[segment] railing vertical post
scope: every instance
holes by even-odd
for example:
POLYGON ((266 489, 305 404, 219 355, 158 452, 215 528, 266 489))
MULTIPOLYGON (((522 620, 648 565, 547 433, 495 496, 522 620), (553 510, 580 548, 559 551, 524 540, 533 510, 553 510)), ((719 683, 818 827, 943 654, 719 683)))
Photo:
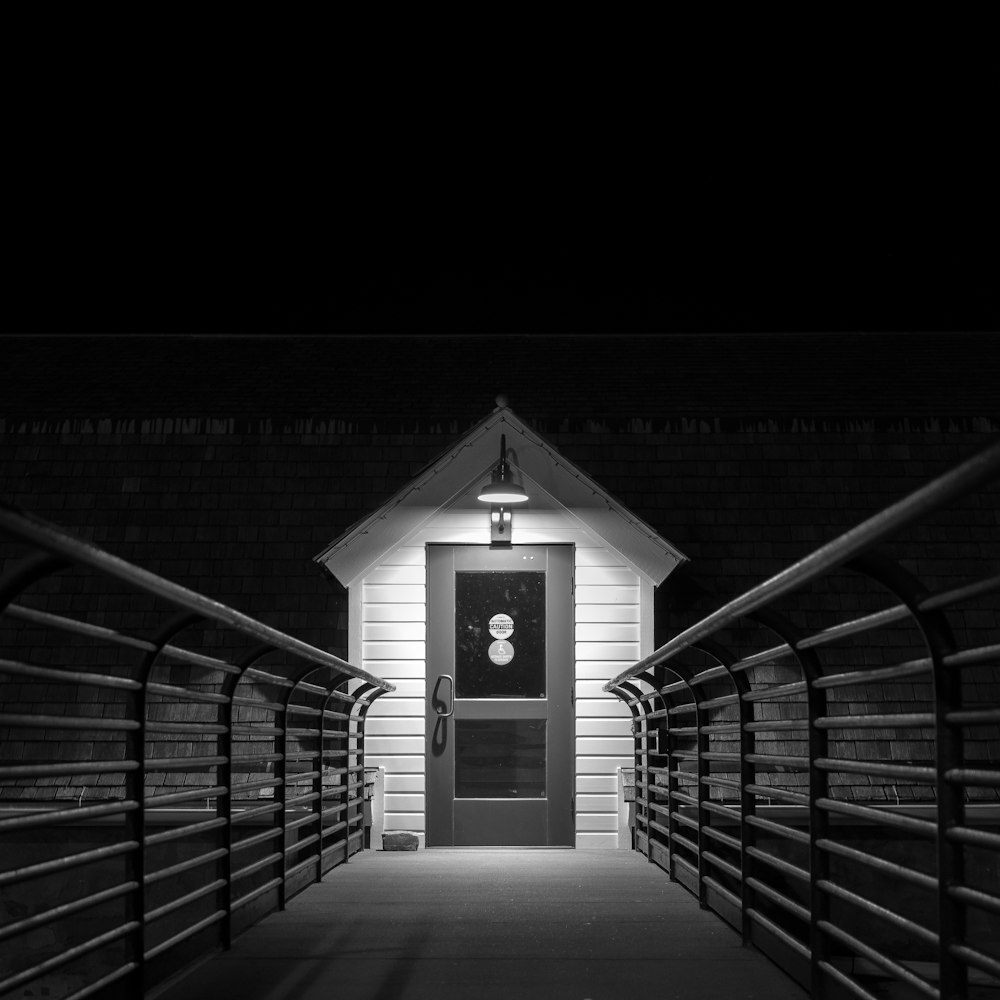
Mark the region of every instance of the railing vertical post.
MULTIPOLYGON (((829 917, 829 896, 819 888, 819 882, 829 877, 829 856, 817 844, 829 835, 829 819, 825 810, 819 808, 818 801, 829 795, 829 776, 827 771, 816 766, 816 761, 828 755, 828 732, 815 726, 815 720, 827 714, 827 691, 814 685, 820 673, 818 669, 804 669, 807 682, 808 745, 809 761, 809 821, 810 923, 809 930, 811 995, 819 1000, 825 996, 828 979, 819 963, 826 961, 830 949, 827 937, 818 924, 829 917)), ((814 665, 815 659, 799 653, 800 663, 814 665)))
POLYGON ((234 788, 233 783, 233 719, 234 715, 232 699, 240 675, 229 675, 223 685, 223 693, 227 695, 227 701, 218 708, 218 720, 225 730, 217 737, 217 755, 226 759, 218 768, 218 784, 227 790, 215 799, 217 817, 226 820, 221 829, 221 846, 226 852, 219 860, 219 876, 225 883, 220 890, 225 912, 221 930, 222 948, 229 951, 232 944, 232 881, 233 865, 232 861, 233 831, 232 821, 234 788))
POLYGON ((706 756, 710 749, 710 739, 705 727, 709 724, 707 711, 703 709, 701 704, 702 698, 699 690, 694 688, 695 705, 697 783, 695 794, 697 803, 695 817, 697 824, 697 834, 696 841, 698 850, 697 865, 698 877, 698 896, 699 904, 702 909, 708 909, 705 853, 711 846, 708 835, 704 833, 704 827, 710 824, 710 814, 705 807, 710 797, 710 787, 706 779, 710 776, 711 762, 706 756))
POLYGON ((322 703, 317 727, 318 747, 318 753, 312 787, 315 797, 312 804, 312 808, 315 816, 317 837, 315 850, 316 858, 316 872, 314 882, 322 882, 323 872, 323 778, 326 728, 325 723, 325 698, 322 703))
POLYGON ((281 831, 280 852, 280 883, 278 887, 278 910, 286 909, 287 898, 288 838, 287 794, 288 780, 288 759, 289 745, 288 732, 290 716, 290 702, 295 689, 293 687, 283 701, 280 730, 276 738, 276 753, 279 757, 275 762, 275 778, 277 783, 274 791, 277 807, 274 820, 281 831))

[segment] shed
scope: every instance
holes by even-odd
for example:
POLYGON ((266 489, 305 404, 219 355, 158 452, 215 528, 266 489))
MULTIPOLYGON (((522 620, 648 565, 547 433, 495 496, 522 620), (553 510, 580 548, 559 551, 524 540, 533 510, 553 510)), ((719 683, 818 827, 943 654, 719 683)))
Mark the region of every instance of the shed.
POLYGON ((686 557, 529 428, 499 397, 498 407, 373 513, 359 522, 314 557, 349 593, 349 660, 394 683, 397 691, 375 704, 366 724, 366 763, 385 768, 385 829, 418 832, 422 846, 509 844, 611 849, 617 846, 617 767, 632 766, 631 718, 621 702, 601 690, 605 681, 653 650, 653 591, 686 557), (514 510, 508 544, 491 546, 490 510, 476 497, 498 463, 502 435, 510 468, 530 497, 514 510))

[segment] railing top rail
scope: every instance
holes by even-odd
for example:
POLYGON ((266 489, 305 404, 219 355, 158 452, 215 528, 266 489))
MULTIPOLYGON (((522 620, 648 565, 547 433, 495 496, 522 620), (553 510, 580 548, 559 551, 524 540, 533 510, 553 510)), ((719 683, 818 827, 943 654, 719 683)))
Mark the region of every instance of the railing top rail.
POLYGON ((870 547, 883 541, 902 528, 1000 476, 1000 441, 997 441, 956 467, 824 545, 807 556, 724 605, 606 683, 603 690, 610 692, 624 681, 666 661, 688 647, 738 619, 763 608, 782 595, 786 594, 844 564, 870 547))
POLYGON ((56 526, 0 502, 0 527, 13 536, 30 542, 48 551, 89 567, 141 590, 162 598, 181 608, 194 612, 206 619, 225 625, 254 639, 319 665, 326 666, 376 686, 380 691, 391 692, 396 686, 330 653, 264 624, 228 606, 132 564, 86 541, 74 537, 56 526))

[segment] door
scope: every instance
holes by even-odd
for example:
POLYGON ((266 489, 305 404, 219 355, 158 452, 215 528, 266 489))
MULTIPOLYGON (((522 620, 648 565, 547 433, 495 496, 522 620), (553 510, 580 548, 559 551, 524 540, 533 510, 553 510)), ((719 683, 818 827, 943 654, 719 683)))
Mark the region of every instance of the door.
POLYGON ((574 846, 575 838, 573 807, 573 675, 572 546, 517 546, 503 550, 480 546, 428 546, 427 767, 427 846, 574 846))

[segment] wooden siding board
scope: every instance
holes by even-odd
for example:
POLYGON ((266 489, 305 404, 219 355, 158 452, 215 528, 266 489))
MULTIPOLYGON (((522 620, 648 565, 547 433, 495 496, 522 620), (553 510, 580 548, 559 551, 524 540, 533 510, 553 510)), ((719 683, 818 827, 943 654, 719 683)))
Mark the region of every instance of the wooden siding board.
POLYGON ((640 626, 638 621, 625 623, 599 622, 582 622, 578 619, 575 630, 575 637, 578 642, 625 642, 638 644, 640 640, 640 626))
POLYGON ((367 621, 363 623, 362 634, 363 641, 424 641, 426 637, 426 624, 422 621, 389 621, 373 622, 367 621))
POLYGON ((402 603, 390 604, 376 604, 366 603, 363 607, 364 622, 426 622, 426 605, 422 603, 406 604, 402 603))
POLYGON ((635 604, 578 604, 576 608, 576 620, 578 624, 585 623, 638 623, 640 619, 640 607, 635 604))

